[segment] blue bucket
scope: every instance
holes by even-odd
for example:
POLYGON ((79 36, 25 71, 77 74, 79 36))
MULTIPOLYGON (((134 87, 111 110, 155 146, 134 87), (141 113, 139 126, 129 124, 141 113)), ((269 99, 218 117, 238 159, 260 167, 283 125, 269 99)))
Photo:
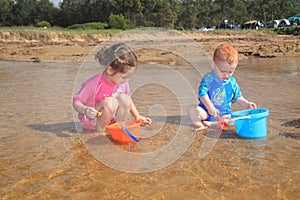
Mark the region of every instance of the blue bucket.
POLYGON ((263 138, 267 136, 267 122, 266 118, 269 114, 269 111, 266 109, 250 109, 246 110, 238 111, 232 113, 232 118, 249 116, 249 118, 239 119, 238 119, 234 121, 236 129, 236 133, 241 137, 250 139, 263 138))

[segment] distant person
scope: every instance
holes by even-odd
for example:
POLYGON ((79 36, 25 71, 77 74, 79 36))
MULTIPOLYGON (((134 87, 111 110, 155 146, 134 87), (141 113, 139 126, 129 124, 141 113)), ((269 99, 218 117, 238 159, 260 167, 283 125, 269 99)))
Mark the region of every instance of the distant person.
POLYGON ((126 45, 122 43, 118 43, 106 49, 103 49, 97 53, 96 57, 100 63, 106 67, 104 71, 94 76, 83 83, 80 91, 73 98, 73 107, 78 113, 78 117, 82 123, 84 128, 91 130, 104 131, 109 124, 120 121, 125 121, 129 115, 131 113, 135 119, 142 120, 144 124, 150 124, 152 119, 140 115, 130 96, 130 90, 128 80, 135 72, 137 68, 137 57, 133 51, 126 45))
POLYGON ((247 101, 242 95, 239 87, 237 83, 235 78, 232 76, 237 66, 238 62, 238 52, 236 48, 229 44, 222 44, 215 49, 213 57, 213 62, 212 64, 213 70, 204 75, 199 87, 198 96, 200 102, 199 105, 190 105, 187 109, 188 114, 192 122, 197 128, 199 130, 205 129, 210 125, 210 121, 217 121, 217 117, 230 118, 231 114, 231 104, 236 102, 242 106, 247 109, 257 107, 255 103, 247 101))

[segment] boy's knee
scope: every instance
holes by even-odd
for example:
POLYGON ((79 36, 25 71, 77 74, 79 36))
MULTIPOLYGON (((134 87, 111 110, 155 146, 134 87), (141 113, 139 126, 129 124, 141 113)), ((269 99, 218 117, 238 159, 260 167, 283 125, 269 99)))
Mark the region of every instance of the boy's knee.
POLYGON ((196 106, 194 105, 189 105, 186 109, 187 113, 190 114, 190 113, 195 111, 196 110, 196 106))

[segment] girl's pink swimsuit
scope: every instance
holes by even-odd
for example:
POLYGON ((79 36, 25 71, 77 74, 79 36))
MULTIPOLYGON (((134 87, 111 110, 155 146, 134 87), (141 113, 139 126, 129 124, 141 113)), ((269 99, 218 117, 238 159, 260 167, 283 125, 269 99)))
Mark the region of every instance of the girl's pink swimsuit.
MULTIPOLYGON (((130 90, 128 82, 124 82, 124 83, 118 85, 109 81, 108 83, 103 74, 98 74, 84 82, 81 89, 77 94, 77 95, 73 97, 73 102, 80 102, 85 105, 91 107, 95 107, 95 105, 103 99, 107 97, 115 97, 120 94, 125 94, 130 95, 130 90)), ((89 118, 84 116, 85 115, 78 113, 78 117, 82 123, 85 129, 89 129, 93 130, 96 129, 96 118, 92 119, 89 118)))

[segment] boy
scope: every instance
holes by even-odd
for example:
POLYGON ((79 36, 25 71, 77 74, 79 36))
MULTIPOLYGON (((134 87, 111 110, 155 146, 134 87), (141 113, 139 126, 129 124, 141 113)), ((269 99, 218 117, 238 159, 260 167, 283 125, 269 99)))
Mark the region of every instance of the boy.
POLYGON ((210 125, 210 121, 216 121, 218 117, 229 118, 231 113, 231 103, 236 102, 242 106, 247 109, 252 108, 256 108, 256 104, 252 102, 247 101, 242 95, 239 87, 234 77, 232 76, 237 66, 238 62, 238 52, 236 48, 229 44, 223 44, 218 46, 214 52, 213 58, 213 62, 212 66, 213 70, 204 75, 200 85, 198 93, 198 97, 200 101, 199 105, 192 105, 187 108, 188 114, 192 122, 197 128, 199 130, 205 129, 210 125))

